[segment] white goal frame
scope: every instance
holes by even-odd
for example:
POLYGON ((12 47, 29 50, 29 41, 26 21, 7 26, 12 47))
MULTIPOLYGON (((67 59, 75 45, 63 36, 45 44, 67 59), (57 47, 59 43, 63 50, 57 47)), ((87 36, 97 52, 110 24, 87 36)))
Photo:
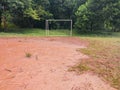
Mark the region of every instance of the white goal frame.
POLYGON ((73 22, 71 19, 48 19, 47 21, 46 19, 45 26, 46 32, 46 36, 47 36, 51 35, 49 33, 49 22, 55 21, 60 22, 70 22, 70 36, 72 36, 72 32, 73 24, 72 26, 73 22))

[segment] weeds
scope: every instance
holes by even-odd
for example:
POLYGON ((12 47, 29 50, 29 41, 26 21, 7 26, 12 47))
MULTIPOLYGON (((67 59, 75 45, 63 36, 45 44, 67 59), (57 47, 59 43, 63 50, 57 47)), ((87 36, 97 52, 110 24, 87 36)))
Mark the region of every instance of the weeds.
POLYGON ((30 53, 26 53, 26 57, 29 58, 33 55, 30 53))
POLYGON ((90 69, 90 67, 88 65, 80 63, 80 64, 72 67, 67 71, 75 71, 79 73, 84 73, 85 71, 89 71, 90 69), (77 68, 77 69, 76 70, 76 68, 77 68))

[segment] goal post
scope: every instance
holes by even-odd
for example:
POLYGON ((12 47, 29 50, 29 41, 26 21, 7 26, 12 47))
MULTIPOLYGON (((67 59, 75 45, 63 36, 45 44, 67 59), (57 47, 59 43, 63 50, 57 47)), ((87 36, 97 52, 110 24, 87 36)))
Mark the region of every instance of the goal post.
POLYGON ((70 30, 69 35, 72 36, 72 27, 73 29, 72 25, 73 23, 71 19, 47 19, 45 22, 46 37, 47 36, 51 35, 50 34, 50 22, 70 22, 69 27, 70 29, 69 32, 70 30))

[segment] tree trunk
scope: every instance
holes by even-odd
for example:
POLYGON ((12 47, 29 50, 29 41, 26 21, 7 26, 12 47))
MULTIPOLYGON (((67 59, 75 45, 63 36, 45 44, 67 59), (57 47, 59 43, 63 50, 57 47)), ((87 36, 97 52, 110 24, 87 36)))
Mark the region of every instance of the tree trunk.
POLYGON ((2 19, 3 27, 4 32, 5 32, 7 27, 6 19, 3 15, 2 19))
POLYGON ((31 19, 29 19, 30 27, 33 28, 34 27, 33 22, 33 20, 31 19))
POLYGON ((0 12, 0 26, 2 22, 2 14, 0 12))
POLYGON ((1 29, 1 24, 2 22, 0 17, 0 19, 0 27, 1 29))
POLYGON ((93 30, 93 23, 91 21, 90 28, 91 33, 93 30))

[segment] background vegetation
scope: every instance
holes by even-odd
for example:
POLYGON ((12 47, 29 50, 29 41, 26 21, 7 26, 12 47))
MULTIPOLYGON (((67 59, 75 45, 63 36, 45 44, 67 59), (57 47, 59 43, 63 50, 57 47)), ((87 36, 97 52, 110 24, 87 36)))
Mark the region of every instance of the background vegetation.
MULTIPOLYGON (((74 28, 77 30, 77 33, 84 32, 107 32, 119 32, 120 30, 120 0, 0 0, 0 31, 7 31, 8 29, 11 30, 10 28, 40 28, 44 29, 45 25, 45 20, 48 19, 72 19, 74 28)), ((65 26, 67 25, 62 25, 65 26)))

